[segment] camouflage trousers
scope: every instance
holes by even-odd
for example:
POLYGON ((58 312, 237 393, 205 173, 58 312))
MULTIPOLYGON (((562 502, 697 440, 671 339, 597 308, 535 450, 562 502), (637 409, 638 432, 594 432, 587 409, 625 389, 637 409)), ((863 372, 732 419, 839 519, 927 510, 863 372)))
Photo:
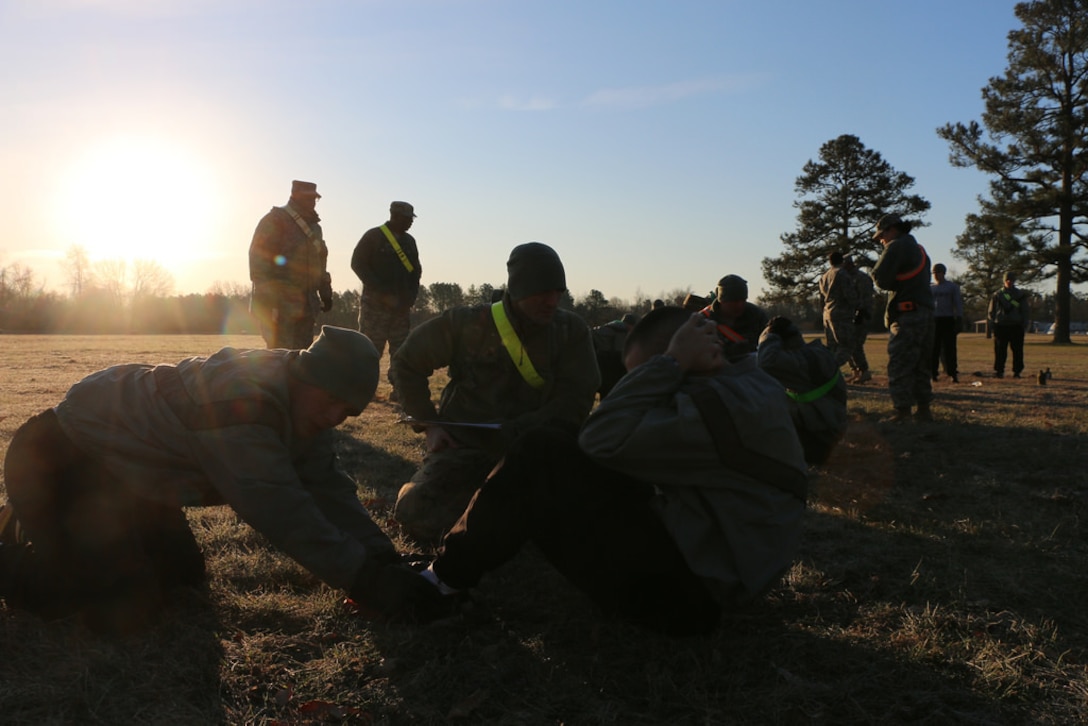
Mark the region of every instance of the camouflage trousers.
POLYGON ((862 322, 854 324, 854 338, 853 349, 849 361, 852 370, 856 372, 865 372, 869 370, 869 363, 864 348, 868 335, 868 319, 862 322))
POLYGON ((907 408, 919 404, 928 404, 932 399, 930 362, 934 336, 934 319, 931 311, 922 309, 904 313, 889 325, 888 362, 889 391, 895 408, 907 408))
POLYGON ((359 316, 359 330, 372 341, 380 357, 388 343, 390 359, 393 357, 408 335, 410 328, 409 308, 393 308, 382 305, 364 295, 361 301, 359 316))
POLYGON ((835 357, 836 363, 840 367, 851 359, 855 346, 855 331, 851 312, 850 316, 824 316, 823 321, 826 345, 835 357))
POLYGON ((394 510, 394 517, 412 537, 423 543, 437 543, 458 520, 475 494, 502 458, 475 448, 459 447, 426 454, 420 468, 400 490, 394 510))
POLYGON ((281 348, 294 350, 308 348, 313 341, 315 320, 311 315, 306 317, 279 321, 261 321, 260 326, 262 336, 269 349, 281 348))

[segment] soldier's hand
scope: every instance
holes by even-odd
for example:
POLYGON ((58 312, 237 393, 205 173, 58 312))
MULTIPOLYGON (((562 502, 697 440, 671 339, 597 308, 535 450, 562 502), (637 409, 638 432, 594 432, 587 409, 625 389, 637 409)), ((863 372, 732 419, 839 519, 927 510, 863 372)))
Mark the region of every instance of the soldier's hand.
POLYGON ((426 430, 426 438, 427 452, 432 453, 451 448, 457 448, 458 445, 455 439, 443 428, 439 426, 428 426, 426 430))
POLYGON ((724 362, 721 342, 715 325, 700 313, 695 313, 674 333, 665 354, 675 359, 682 372, 709 372, 720 368, 724 362))
POLYGON ((322 299, 321 304, 321 310, 324 312, 329 312, 333 306, 333 302, 331 298, 329 299, 322 299))
POLYGON ((369 562, 360 569, 348 593, 352 604, 358 613, 364 616, 382 620, 415 622, 426 621, 438 616, 444 608, 443 597, 437 588, 412 569, 398 564, 381 564, 369 562))

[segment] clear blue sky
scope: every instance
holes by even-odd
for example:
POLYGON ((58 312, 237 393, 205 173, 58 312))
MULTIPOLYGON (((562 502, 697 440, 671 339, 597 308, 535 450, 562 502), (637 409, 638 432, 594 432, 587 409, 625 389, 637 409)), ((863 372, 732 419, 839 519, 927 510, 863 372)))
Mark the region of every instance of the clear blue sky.
POLYGON ((1017 26, 1012 0, 669 0, 295 0, 0 0, 0 198, 4 202, 0 265, 26 264, 49 289, 65 287, 60 261, 71 244, 83 244, 95 259, 123 256, 157 259, 174 274, 178 292, 205 292, 214 281, 248 284, 247 251, 254 225, 270 206, 285 203, 293 177, 317 182, 335 289, 357 286, 348 261, 361 232, 384 221, 394 198, 415 203, 424 282, 504 283, 507 252, 516 244, 537 239, 559 250, 576 297, 596 288, 609 297, 655 296, 678 289, 709 290, 724 273, 747 277, 754 299, 763 285, 759 260, 782 253, 780 235, 796 228, 794 181, 824 143, 847 132, 917 181, 914 190, 934 205, 918 237, 935 260, 962 269, 948 254, 988 180, 976 171, 952 168, 937 126, 981 117, 981 88, 1006 67, 1007 33, 1017 26))

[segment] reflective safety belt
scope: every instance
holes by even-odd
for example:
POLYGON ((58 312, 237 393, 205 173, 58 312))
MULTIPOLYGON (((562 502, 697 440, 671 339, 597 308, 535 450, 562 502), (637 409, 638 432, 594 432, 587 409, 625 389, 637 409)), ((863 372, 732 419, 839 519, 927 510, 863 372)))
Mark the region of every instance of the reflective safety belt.
POLYGON ((1003 291, 1002 294, 1006 301, 1016 308, 1020 307, 1019 301, 1014 299, 1008 292, 1003 291))
POLYGON ((403 265, 408 272, 414 272, 414 267, 392 233, 386 225, 379 227, 384 234, 403 265))
POLYGON ((807 403, 818 399, 822 397, 832 390, 838 382, 842 375, 841 371, 837 371, 835 375, 825 383, 819 387, 803 393, 798 392, 787 389, 786 392, 791 399, 800 403, 807 403))
POLYGON ((913 270, 906 273, 897 274, 895 279, 898 281, 903 281, 911 279, 921 273, 928 265, 928 257, 923 247, 919 243, 918 247, 921 252, 921 261, 918 267, 913 270))
POLYGON ((314 244, 315 248, 320 249, 321 241, 320 237, 315 236, 311 227, 298 213, 298 212, 288 205, 281 208, 288 213, 310 241, 314 244))
POLYGON ((535 388, 540 388, 545 384, 545 380, 539 375, 525 351, 524 346, 506 315, 502 301, 497 301, 491 305, 492 316, 503 343, 512 361, 525 381, 535 388))
MULTIPOLYGON (((732 342, 737 343, 746 342, 746 338, 738 332, 725 324, 719 323, 716 328, 723 336, 732 342)), ((706 318, 711 318, 712 309, 712 305, 706 307, 700 311, 706 318)))

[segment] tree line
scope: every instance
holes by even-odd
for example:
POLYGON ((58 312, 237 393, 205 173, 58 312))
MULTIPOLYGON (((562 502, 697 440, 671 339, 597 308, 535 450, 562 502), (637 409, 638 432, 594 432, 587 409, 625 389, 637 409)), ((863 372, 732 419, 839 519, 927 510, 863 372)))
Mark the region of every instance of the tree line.
MULTIPOLYGON (((958 276, 971 320, 983 317, 989 297, 1000 288, 1005 270, 1017 270, 1019 284, 1030 289, 1052 280, 1053 294, 1035 294, 1032 317, 1054 321, 1054 343, 1070 343, 1070 321, 1087 317, 1072 285, 1088 281, 1088 0, 1038 0, 1018 3, 1014 11, 1022 26, 1008 33, 1008 67, 982 89, 984 108, 980 122, 950 123, 935 130, 949 145, 952 166, 977 168, 989 177, 989 195, 978 199, 980 209, 967 215, 951 255, 966 265, 958 276)), ((915 178, 892 167, 877 151, 867 148, 856 135, 843 134, 821 146, 816 159, 807 161, 795 183, 796 228, 779 236, 785 251, 760 263, 768 288, 758 302, 772 314, 784 314, 802 323, 820 325, 818 281, 833 250, 853 254, 858 267, 872 267, 883 248, 871 235, 877 218, 895 212, 921 229, 932 203, 913 191, 915 178)), ((32 271, 18 264, 0 269, 0 329, 46 332, 209 332, 254 326, 245 309, 247 290, 217 283, 205 296, 173 296, 169 273, 152 261, 89 263, 85 251, 74 246, 66 257, 71 295, 67 298, 35 288, 32 271)), ((460 304, 488 301, 496 286, 437 282, 425 287, 413 313, 419 320, 460 304)), ((564 304, 595 326, 628 312, 648 311, 650 300, 622 301, 594 290, 579 300, 568 297, 564 304)), ((359 294, 351 290, 336 294, 329 322, 352 326, 359 294)), ((679 302, 686 291, 678 291, 666 301, 679 302)))

